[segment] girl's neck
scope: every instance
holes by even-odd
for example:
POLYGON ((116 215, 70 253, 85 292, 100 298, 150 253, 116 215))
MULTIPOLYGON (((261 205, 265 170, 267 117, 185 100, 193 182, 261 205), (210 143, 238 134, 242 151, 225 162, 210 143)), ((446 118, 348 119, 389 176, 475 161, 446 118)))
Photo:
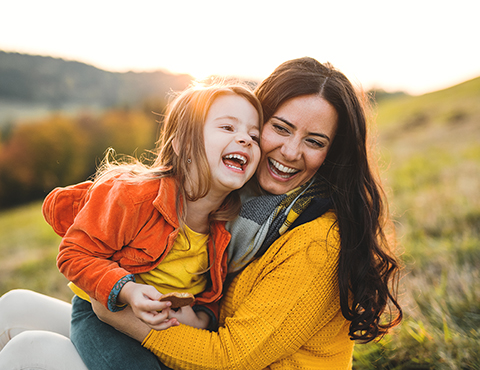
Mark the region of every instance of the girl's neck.
POLYGON ((219 197, 212 196, 210 193, 204 197, 195 201, 187 201, 186 208, 186 223, 189 228, 194 231, 200 233, 209 233, 209 215, 220 207, 225 199, 226 195, 219 197))

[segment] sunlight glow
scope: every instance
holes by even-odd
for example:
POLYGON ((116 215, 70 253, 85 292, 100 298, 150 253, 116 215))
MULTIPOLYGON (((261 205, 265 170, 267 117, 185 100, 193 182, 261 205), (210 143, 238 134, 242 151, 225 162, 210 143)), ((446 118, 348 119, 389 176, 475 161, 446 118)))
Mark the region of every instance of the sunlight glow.
POLYGON ((134 3, 124 0, 84 1, 81 7, 59 0, 20 0, 1 3, 0 50, 46 55, 84 62, 110 71, 149 71, 161 69, 176 73, 188 73, 197 78, 203 78, 212 74, 231 75, 261 80, 284 60, 309 55, 323 62, 330 61, 350 78, 357 80, 367 87, 375 86, 390 90, 402 90, 417 94, 445 87, 480 75, 480 50, 474 47, 478 35, 477 16, 480 12, 480 3, 475 0, 459 0, 454 3, 438 0, 405 0, 401 4, 375 0, 358 1, 348 0, 331 3, 296 0, 294 6, 290 3, 246 0, 238 4, 217 0, 170 2, 151 0, 140 0, 134 3))

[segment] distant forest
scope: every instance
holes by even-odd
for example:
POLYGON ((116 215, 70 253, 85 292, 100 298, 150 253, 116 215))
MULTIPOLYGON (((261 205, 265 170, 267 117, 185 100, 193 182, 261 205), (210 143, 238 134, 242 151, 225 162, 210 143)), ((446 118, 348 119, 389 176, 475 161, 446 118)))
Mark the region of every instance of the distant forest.
POLYGON ((0 100, 26 103, 45 104, 50 108, 60 110, 64 107, 74 105, 94 106, 100 108, 106 108, 123 105, 134 105, 152 98, 164 98, 169 91, 176 91, 184 89, 193 79, 190 75, 183 74, 179 75, 161 71, 138 73, 133 72, 119 73, 106 71, 83 63, 44 56, 30 55, 0 51, 0 100))

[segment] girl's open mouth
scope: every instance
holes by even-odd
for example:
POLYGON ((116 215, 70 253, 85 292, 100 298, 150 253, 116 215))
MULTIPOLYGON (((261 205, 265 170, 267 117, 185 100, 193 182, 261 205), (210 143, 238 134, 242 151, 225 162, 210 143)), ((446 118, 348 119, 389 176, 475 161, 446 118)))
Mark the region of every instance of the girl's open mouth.
POLYGON ((222 158, 224 164, 228 167, 236 170, 243 171, 248 163, 248 159, 244 156, 236 153, 234 154, 229 154, 223 157, 222 158))

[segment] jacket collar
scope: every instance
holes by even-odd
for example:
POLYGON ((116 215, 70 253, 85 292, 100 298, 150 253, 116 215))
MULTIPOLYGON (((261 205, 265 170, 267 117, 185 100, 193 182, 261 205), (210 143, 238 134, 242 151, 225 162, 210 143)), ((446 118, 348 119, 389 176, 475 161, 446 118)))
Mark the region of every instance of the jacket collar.
POLYGON ((153 203, 155 207, 162 215, 166 221, 176 228, 179 228, 179 223, 176 210, 176 205, 177 197, 179 197, 177 185, 173 177, 166 177, 161 179, 160 180, 160 184, 158 194, 153 203))

